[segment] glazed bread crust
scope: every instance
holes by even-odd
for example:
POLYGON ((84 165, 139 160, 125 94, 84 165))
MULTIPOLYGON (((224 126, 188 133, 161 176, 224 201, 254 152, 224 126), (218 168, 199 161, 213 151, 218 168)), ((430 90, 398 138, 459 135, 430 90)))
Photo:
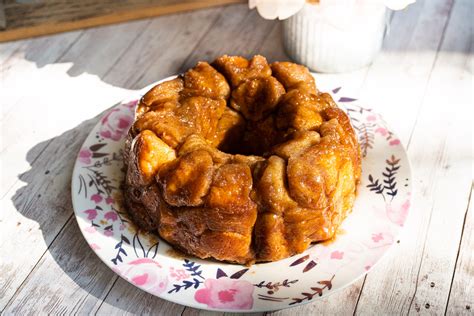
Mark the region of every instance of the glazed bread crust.
POLYGON ((157 232, 161 237, 180 250, 195 256, 245 264, 282 259, 304 251, 312 243, 332 238, 345 217, 352 209, 361 172, 360 150, 354 131, 347 116, 335 103, 329 94, 318 92, 313 77, 304 66, 288 62, 276 62, 269 65, 264 57, 256 55, 250 60, 236 56, 221 56, 211 64, 202 62, 175 79, 158 84, 145 94, 138 104, 136 119, 126 139, 124 160, 127 172, 124 185, 125 205, 134 222, 142 229, 157 232))

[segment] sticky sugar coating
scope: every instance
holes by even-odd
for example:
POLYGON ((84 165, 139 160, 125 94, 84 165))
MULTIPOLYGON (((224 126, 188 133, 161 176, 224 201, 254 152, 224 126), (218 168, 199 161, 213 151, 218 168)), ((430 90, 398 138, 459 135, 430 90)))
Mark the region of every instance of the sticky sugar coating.
POLYGON ((143 96, 138 105, 136 119, 129 132, 125 147, 124 161, 127 170, 124 189, 126 207, 134 222, 142 229, 155 232, 176 248, 194 256, 244 264, 279 260, 302 252, 312 243, 332 238, 345 217, 352 209, 361 172, 360 149, 348 117, 335 103, 329 94, 318 91, 313 77, 306 67, 288 62, 276 62, 269 65, 263 56, 255 56, 249 60, 243 57, 226 55, 218 58, 211 64, 201 62, 177 78, 158 84, 143 96))

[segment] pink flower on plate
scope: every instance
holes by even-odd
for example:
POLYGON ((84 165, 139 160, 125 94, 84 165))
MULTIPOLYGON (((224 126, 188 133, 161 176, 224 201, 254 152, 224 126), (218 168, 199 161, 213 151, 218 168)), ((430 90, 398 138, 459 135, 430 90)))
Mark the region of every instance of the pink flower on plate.
POLYGON ((237 280, 229 278, 220 278, 218 279, 206 279, 204 284, 205 288, 197 290, 194 297, 197 302, 199 302, 213 308, 228 309, 240 310, 251 309, 253 305, 253 298, 252 296, 254 289, 253 285, 249 282, 244 280, 237 280))
POLYGON ((104 218, 108 220, 115 221, 118 219, 118 216, 115 211, 110 211, 104 214, 104 218))
POLYGON ((390 141, 389 144, 391 146, 396 146, 400 144, 400 140, 398 139, 394 139, 390 141))
POLYGON ((336 251, 338 250, 331 252, 330 258, 333 259, 342 260, 344 256, 344 252, 342 251, 336 251))
POLYGON ((176 269, 175 271, 174 267, 170 267, 170 273, 171 277, 173 277, 176 281, 180 281, 186 279, 190 276, 184 269, 176 269))
POLYGON ((121 105, 123 105, 123 106, 132 110, 133 112, 134 110, 134 109, 136 106, 138 102, 138 100, 134 100, 129 102, 121 105))
POLYGON ((374 214, 374 221, 367 227, 367 231, 364 233, 365 237, 361 241, 363 245, 369 249, 379 249, 388 247, 394 243, 394 237, 392 229, 393 225, 387 222, 386 214, 374 214))
POLYGON ((393 244, 394 240, 393 234, 389 231, 387 231, 389 230, 377 233, 373 233, 372 236, 371 241, 366 242, 364 243, 369 249, 373 249, 385 247, 389 246, 393 244))
POLYGON ((85 210, 84 213, 87 214, 87 219, 90 220, 94 220, 97 216, 97 210, 95 209, 87 209, 89 210, 85 210))
POLYGON ((158 295, 165 291, 168 284, 168 278, 164 270, 160 264, 152 259, 146 258, 140 258, 127 263, 124 263, 115 268, 114 270, 133 284, 153 294, 158 295))
POLYGON ((125 225, 123 224, 122 223, 119 227, 119 230, 122 231, 125 229, 125 225))
POLYGON ((372 234, 372 240, 376 243, 377 243, 385 238, 383 238, 383 233, 379 233, 375 234, 376 233, 372 234))
POLYGON ((82 148, 79 153, 79 158, 78 158, 81 163, 86 164, 90 164, 91 162, 92 152, 87 148, 82 148))
POLYGON ((103 199, 101 195, 99 194, 93 194, 90 199, 96 203, 100 203, 103 199))
POLYGON ((114 203, 114 199, 113 198, 109 196, 109 198, 108 196, 105 200, 106 204, 110 204, 109 205, 113 203, 114 203))
POLYGON ((110 111, 103 117, 101 121, 101 125, 99 133, 102 137, 116 141, 120 140, 125 136, 133 120, 133 115, 130 113, 125 113, 118 108, 115 108, 110 111))
POLYGON ((388 133, 387 129, 382 127, 380 127, 376 129, 375 132, 376 133, 378 133, 382 135, 382 136, 386 136, 388 133))
POLYGON ((403 226, 407 218, 410 206, 410 200, 408 199, 399 207, 395 206, 394 208, 391 204, 386 204, 386 212, 387 216, 390 220, 392 222, 400 226, 403 226))

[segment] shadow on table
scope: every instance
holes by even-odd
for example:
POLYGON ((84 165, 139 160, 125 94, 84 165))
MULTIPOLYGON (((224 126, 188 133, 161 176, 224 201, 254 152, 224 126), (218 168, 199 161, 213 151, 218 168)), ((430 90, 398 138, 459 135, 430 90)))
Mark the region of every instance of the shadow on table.
MULTIPOLYGON (((158 80, 183 71, 193 66, 200 60, 210 61, 223 54, 240 55, 248 57, 258 54, 266 55, 271 60, 278 60, 284 55, 279 32, 271 32, 276 22, 261 19, 255 10, 250 11, 246 5, 234 5, 236 15, 235 19, 241 22, 242 28, 250 23, 261 33, 268 32, 268 36, 276 37, 271 41, 271 50, 264 48, 261 40, 250 42, 248 32, 241 31, 235 27, 224 27, 220 25, 208 30, 204 36, 199 32, 182 27, 175 27, 172 22, 176 20, 181 21, 180 15, 186 15, 193 24, 198 24, 193 18, 192 12, 156 17, 145 27, 136 27, 139 23, 143 24, 147 20, 135 21, 54 35, 29 40, 20 49, 24 54, 26 60, 33 62, 39 69, 51 64, 72 64, 67 71, 68 76, 75 77, 85 73, 98 76, 105 83, 127 89, 140 89, 158 80), (211 42, 226 41, 220 45, 211 44, 206 46, 207 42, 211 42), (189 48, 183 49, 183 43, 188 43, 189 48), (126 34, 119 33, 126 28, 126 34), (177 51, 173 55, 173 46, 177 51)), ((216 15, 209 15, 208 19, 218 19, 222 25, 228 17, 215 8, 203 10, 214 10, 216 15)))
MULTIPOLYGON (((160 36, 163 28, 172 27, 171 23, 165 23, 172 16, 155 17, 145 30, 137 27, 136 35, 123 38, 116 30, 116 25, 99 27, 88 30, 60 34, 43 38, 29 40, 24 48, 25 58, 35 63, 39 69, 49 64, 73 63, 67 71, 69 76, 73 77, 86 73, 98 76, 102 81, 115 86, 128 89, 137 89, 145 87, 159 79, 175 74, 192 66, 199 60, 211 60, 224 53, 248 56, 255 54, 263 54, 271 61, 289 59, 284 52, 281 36, 281 26, 272 29, 276 22, 261 19, 255 11, 249 11, 246 6, 236 6, 236 11, 241 17, 243 26, 250 23, 257 29, 269 31, 264 41, 268 44, 250 42, 248 32, 240 32, 234 27, 225 27, 218 25, 198 40, 190 38, 189 31, 178 32, 174 38, 160 36), (179 42, 188 41, 197 47, 186 55, 180 52, 173 56, 168 52, 179 42), (223 41, 222 45, 215 45, 217 38, 223 41), (140 44, 144 49, 136 49, 140 44), (207 48, 205 43, 210 43, 207 48)), ((418 1, 404 10, 393 12, 391 27, 384 41, 383 50, 402 54, 411 53, 406 49, 411 49, 417 54, 423 51, 437 51, 439 44, 439 38, 426 36, 415 45, 409 44, 416 39, 417 34, 406 37, 399 35, 406 33, 408 28, 423 27, 418 20, 426 18, 422 16, 423 11, 428 5, 429 1, 418 1)), ((438 8, 441 16, 449 16, 453 4, 447 4, 438 8)), ((135 24, 140 22, 135 21, 121 24, 133 29, 135 24)), ((460 48, 442 46, 441 49, 455 50, 460 48)), ((224 15, 220 20, 226 19, 224 15)), ((422 33, 421 29, 416 33, 422 33)))
MULTIPOLYGON (((74 216, 71 198, 71 177, 75 161, 82 144, 90 131, 104 113, 88 120, 58 136, 37 144, 28 151, 26 159, 31 166, 30 170, 20 175, 18 179, 25 183, 12 197, 12 201, 17 211, 26 217, 38 223, 43 235, 45 244, 49 246, 48 253, 55 261, 57 265, 49 263, 47 258, 39 263, 32 275, 36 277, 36 282, 52 282, 56 277, 55 284, 51 288, 61 288, 62 295, 66 296, 62 301, 64 306, 58 306, 57 296, 44 296, 44 300, 52 300, 48 302, 31 302, 36 306, 44 305, 53 306, 59 310, 68 310, 81 302, 84 313, 98 306, 97 301, 105 300, 109 292, 116 292, 113 301, 107 303, 133 313, 139 311, 152 313, 154 308, 159 311, 164 308, 182 311, 184 307, 164 301, 138 289, 123 280, 118 280, 116 274, 100 261, 82 236, 74 216), (65 278, 62 272, 56 271, 58 266, 70 279, 65 278), (110 291, 112 284, 116 286, 110 291), (76 284, 71 286, 71 281, 76 284), (39 279, 38 275, 44 276, 39 279), (76 287, 81 288, 80 292, 76 287)), ((39 284, 46 287, 50 286, 47 284, 39 284)))

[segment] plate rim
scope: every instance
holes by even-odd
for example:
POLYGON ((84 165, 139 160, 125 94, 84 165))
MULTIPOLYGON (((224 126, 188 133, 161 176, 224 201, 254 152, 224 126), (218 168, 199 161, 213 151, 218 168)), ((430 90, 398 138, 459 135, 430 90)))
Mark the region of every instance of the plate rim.
MULTIPOLYGON (((392 253, 396 243, 392 243, 368 269, 352 280, 341 286, 324 293, 322 297, 317 296, 311 300, 307 300, 293 305, 276 306, 270 309, 271 305, 265 305, 266 308, 253 307, 247 310, 243 309, 232 309, 210 308, 206 305, 185 300, 185 302, 179 300, 181 295, 166 297, 151 292, 146 289, 137 286, 121 274, 114 270, 111 264, 109 264, 107 259, 100 255, 100 253, 91 247, 90 241, 83 230, 79 221, 82 220, 77 214, 79 210, 74 193, 76 188, 75 179, 79 172, 79 151, 76 156, 71 177, 71 198, 75 220, 83 237, 91 250, 100 260, 109 269, 116 275, 136 288, 165 301, 187 307, 216 312, 243 313, 268 312, 272 311, 283 310, 306 305, 340 292, 364 277, 384 260, 392 253)), ((414 189, 415 179, 411 162, 405 145, 400 142, 400 152, 402 152, 406 161, 406 174, 409 175, 408 187, 410 193, 408 200, 410 204, 403 226, 398 230, 394 236, 397 240, 403 239, 403 234, 406 230, 407 223, 412 220, 414 207, 413 203, 414 199, 414 189)), ((80 149, 87 143, 92 132, 96 130, 101 121, 102 117, 115 107, 131 100, 139 99, 149 90, 156 85, 165 81, 171 80, 179 76, 179 73, 165 78, 152 83, 141 89, 131 91, 121 98, 111 106, 104 110, 104 114, 100 116, 96 124, 92 127, 82 143, 80 149)), ((373 113, 378 116, 388 130, 392 131, 395 136, 399 135, 385 120, 379 112, 374 111, 373 113)), ((368 110, 374 110, 373 108, 369 108, 357 105, 359 107, 368 110)), ((339 103, 335 101, 339 108, 346 108, 339 103)), ((317 74, 311 73, 313 77, 317 78, 317 74)), ((166 242, 159 236, 161 242, 166 242)), ((246 266, 236 264, 236 266, 246 266)))

